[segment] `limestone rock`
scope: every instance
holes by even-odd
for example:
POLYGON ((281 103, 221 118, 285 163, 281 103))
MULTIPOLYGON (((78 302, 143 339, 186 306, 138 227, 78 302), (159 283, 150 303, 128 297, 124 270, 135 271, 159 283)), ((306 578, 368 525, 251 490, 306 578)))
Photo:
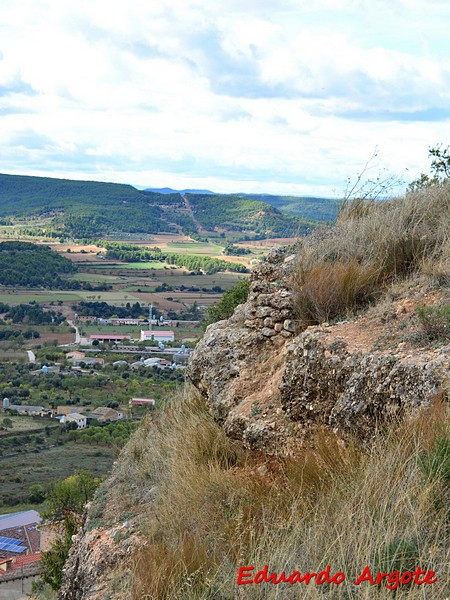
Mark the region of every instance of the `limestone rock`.
POLYGON ((393 355, 350 354, 343 345, 337 344, 331 353, 318 331, 305 332, 296 338, 286 358, 286 365, 281 384, 281 403, 287 415, 294 420, 300 420, 308 425, 327 425, 341 435, 354 434, 363 439, 370 439, 377 426, 395 416, 401 416, 406 410, 429 405, 431 399, 445 379, 447 369, 444 361, 437 361, 431 365, 404 363, 393 355))
POLYGON ((237 308, 233 317, 210 326, 194 351, 187 370, 187 377, 209 401, 212 413, 223 425, 228 435, 243 441, 246 446, 274 453, 285 452, 299 444, 317 427, 328 427, 344 437, 351 433, 368 440, 380 423, 420 406, 426 406, 448 374, 448 364, 439 352, 427 364, 419 356, 415 362, 388 354, 374 354, 369 351, 351 350, 339 336, 327 341, 326 336, 332 336, 333 326, 312 326, 301 332, 293 308, 293 293, 289 286, 290 276, 296 262, 291 256, 285 260, 279 248, 270 253, 268 261, 256 266, 251 275, 251 287, 247 303, 237 308), (265 407, 264 418, 250 411, 252 400, 265 407), (276 428, 266 426, 273 418, 276 428))
POLYGON ((283 324, 284 329, 289 332, 291 333, 295 333, 296 329, 296 326, 295 321, 288 319, 286 319, 283 324))

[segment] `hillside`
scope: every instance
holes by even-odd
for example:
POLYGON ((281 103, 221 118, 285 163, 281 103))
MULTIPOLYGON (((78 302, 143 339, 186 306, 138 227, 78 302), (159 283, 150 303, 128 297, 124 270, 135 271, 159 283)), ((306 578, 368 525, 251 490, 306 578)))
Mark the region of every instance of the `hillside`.
POLYGON ((262 236, 274 237, 275 232, 278 237, 294 237, 306 232, 313 223, 298 217, 283 214, 277 209, 262 201, 231 195, 190 194, 185 195, 193 211, 195 218, 205 230, 229 231, 254 232, 262 236))
POLYGON ((283 212, 289 213, 300 217, 317 221, 334 221, 337 217, 340 201, 336 199, 304 196, 299 197, 295 196, 281 196, 265 194, 241 194, 240 196, 247 198, 256 200, 267 203, 283 212))
POLYGON ((2 174, 0 178, 0 219, 7 225, 9 217, 19 218, 37 216, 51 220, 54 228, 63 236, 67 233, 78 238, 91 238, 112 233, 137 233, 182 232, 186 234, 231 233, 241 233, 243 237, 294 237, 315 223, 313 211, 309 211, 307 219, 301 217, 300 210, 297 216, 287 215, 265 202, 229 195, 205 194, 160 193, 136 189, 130 185, 2 174))
POLYGON ((236 307, 233 315, 209 326, 189 362, 187 374, 190 384, 138 430, 116 463, 110 480, 100 487, 65 565, 59 600, 180 600, 245 600, 382 598, 443 600, 448 599, 450 454, 449 419, 450 327, 450 187, 446 184, 419 190, 393 202, 379 203, 357 201, 347 206, 327 235, 308 235, 295 255, 276 247, 252 273, 247 301, 236 307), (429 580, 417 583, 418 571, 429 580), (338 581, 329 575, 340 573, 338 581))
POLYGON ((46 287, 50 289, 58 288, 64 285, 60 275, 74 273, 76 269, 75 265, 69 260, 47 247, 24 242, 1 242, 0 247, 0 284, 6 286, 46 287))
POLYGON ((144 191, 154 192, 163 194, 182 193, 186 193, 209 194, 213 194, 215 193, 209 190, 193 189, 174 190, 176 189, 166 187, 164 188, 153 188, 149 187, 144 189, 144 191))
MULTIPOLYGON (((328 198, 304 196, 287 196, 266 194, 232 193, 231 196, 242 199, 254 200, 268 204, 278 209, 283 212, 289 213, 305 219, 313 221, 334 221, 337 215, 340 201, 336 199, 328 198)), ((143 190, 163 194, 174 194, 178 193, 185 194, 207 195, 220 196, 220 194, 207 190, 197 190, 193 189, 175 190, 171 188, 146 188, 143 190)))

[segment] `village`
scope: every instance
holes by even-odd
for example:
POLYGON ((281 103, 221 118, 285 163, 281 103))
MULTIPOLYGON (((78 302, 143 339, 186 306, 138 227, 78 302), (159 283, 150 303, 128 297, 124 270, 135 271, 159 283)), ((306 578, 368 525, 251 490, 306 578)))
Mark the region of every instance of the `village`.
MULTIPOLYGON (((175 319, 154 318, 149 306, 149 319, 133 318, 103 318, 73 314, 73 338, 69 343, 28 350, 28 365, 25 365, 30 394, 25 397, 16 395, 16 389, 11 397, 3 396, 0 407, 0 459, 4 474, 10 461, 34 456, 37 451, 43 457, 52 452, 57 461, 65 464, 64 449, 72 446, 76 457, 87 443, 102 447, 108 443, 107 431, 110 436, 109 444, 122 444, 116 431, 123 435, 123 428, 117 430, 118 423, 128 424, 127 432, 132 431, 149 411, 153 411, 163 399, 168 385, 183 384, 183 374, 193 350, 201 322, 175 319), (35 390, 52 391, 59 386, 67 387, 68 393, 49 397, 47 393, 36 394, 35 390), (105 396, 97 393, 96 387, 102 382, 114 392, 105 396), (85 389, 81 396, 77 389, 85 385, 92 386, 90 398, 85 389), (149 389, 149 382, 153 382, 151 395, 141 394, 149 389), (36 398, 47 398, 46 403, 32 402, 36 398), (131 378, 133 385, 127 385, 131 378)), ((0 506, 0 598, 14 598, 31 591, 33 582, 39 580, 41 554, 51 547, 56 533, 42 516, 40 507, 31 502, 32 509, 3 512, 0 506)), ((23 484, 16 484, 16 496, 6 497, 8 476, 2 478, 3 501, 12 502, 11 506, 27 506, 26 499, 36 500, 29 491, 38 488, 44 493, 45 483, 26 484, 28 477, 23 470, 15 479, 24 479, 23 484)), ((92 456, 85 461, 89 467, 98 451, 91 452, 92 456)), ((105 467, 110 465, 113 457, 106 459, 105 467)), ((80 470, 71 466, 68 472, 80 470)))

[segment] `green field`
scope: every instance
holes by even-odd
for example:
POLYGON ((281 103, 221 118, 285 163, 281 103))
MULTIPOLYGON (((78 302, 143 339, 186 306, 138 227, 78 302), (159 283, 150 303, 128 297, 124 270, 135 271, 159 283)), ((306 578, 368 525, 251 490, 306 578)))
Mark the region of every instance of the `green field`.
POLYGON ((160 283, 155 281, 155 285, 151 286, 142 285, 135 284, 127 286, 123 288, 122 288, 124 292, 137 292, 138 290, 142 293, 154 293, 156 286, 160 283))
POLYGON ((3 349, 3 342, 0 346, 0 362, 7 362, 28 363, 29 361, 28 357, 25 351, 18 351, 6 349, 7 350, 3 349))
POLYGON ((204 242, 169 242, 166 248, 176 254, 198 255, 203 256, 211 256, 216 257, 222 254, 223 247, 218 245, 204 242))
POLYGON ((111 275, 89 272, 80 272, 70 277, 70 280, 77 280, 82 282, 99 283, 103 283, 107 282, 109 284, 118 283, 122 282, 120 276, 115 275, 111 275))
POLYGON ((144 328, 148 328, 144 325, 141 327, 137 326, 117 325, 92 325, 82 324, 80 327, 81 333, 85 336, 98 333, 118 333, 121 335, 130 335, 130 336, 138 339, 140 336, 140 331, 144 328))
POLYGON ((129 302, 137 302, 138 298, 124 291, 96 291, 82 290, 77 292, 51 291, 41 293, 37 292, 33 293, 20 292, 0 293, 0 302, 13 305, 35 301, 39 303, 45 303, 62 301, 63 302, 77 302, 81 300, 104 301, 114 304, 119 304, 129 302))
POLYGON ((80 291, 79 296, 81 300, 100 301, 104 301, 113 304, 117 305, 124 304, 128 302, 134 302, 139 301, 137 297, 129 293, 124 290, 119 290, 115 291, 108 291, 104 292, 98 291, 80 291))
POLYGON ((167 264, 159 261, 152 261, 148 262, 136 262, 124 263, 112 265, 95 265, 95 269, 111 269, 126 270, 130 269, 132 270, 136 269, 143 270, 168 269, 169 267, 167 264))
MULTIPOLYGON (((48 421, 41 418, 34 419, 30 416, 8 416, 11 420, 13 423, 13 427, 7 430, 10 433, 16 433, 23 432, 35 429, 35 430, 40 429, 44 430, 47 425, 53 426, 58 423, 49 423, 48 421)), ((0 425, 4 417, 7 416, 2 413, 0 416, 0 425)), ((6 432, 0 432, 0 438, 1 440, 1 435, 6 432)))
POLYGON ((99 476, 107 475, 117 455, 109 448, 89 446, 73 443, 66 444, 45 450, 25 454, 8 458, 0 458, 0 505, 23 502, 27 502, 30 486, 37 484, 44 486, 65 478, 74 473, 81 470, 89 470, 99 476))
MULTIPOLYGON (((93 288, 106 286, 111 289, 56 290, 32 289, 22 286, 15 289, 6 287, 0 289, 0 302, 12 305, 29 303, 35 301, 42 304, 64 304, 63 311, 70 318, 71 306, 81 301, 94 302, 105 302, 118 306, 124 306, 128 303, 154 304, 155 308, 165 312, 172 311, 182 316, 185 311, 190 311, 192 305, 196 300, 200 307, 208 306, 217 301, 221 293, 237 283, 246 275, 227 271, 207 275, 203 274, 190 275, 189 270, 171 265, 158 260, 154 261, 123 263, 119 261, 107 262, 96 254, 86 253, 87 260, 82 263, 77 263, 78 273, 63 276, 69 281, 78 281, 83 287, 89 283, 93 288), (168 286, 169 289, 156 290, 161 286, 168 286)), ((202 256, 214 258, 223 257, 222 252, 223 247, 220 243, 188 241, 181 236, 179 242, 173 235, 171 240, 153 240, 156 246, 159 241, 162 252, 172 251, 177 254, 202 256)), ((53 243, 53 247, 67 257, 73 258, 74 254, 66 252, 68 244, 53 243)), ((19 348, 4 347, 3 350, 15 350, 19 348)), ((62 337, 57 343, 67 343, 62 337)))
MULTIPOLYGON (((83 324, 80 328, 84 336, 86 336, 97 333, 118 333, 122 335, 127 335, 139 341, 141 329, 147 329, 147 325, 137 326, 128 326, 88 325, 83 324)), ((170 330, 174 331, 176 342, 182 342, 185 338, 200 337, 203 331, 201 326, 189 326, 187 327, 176 327, 172 328, 166 327, 158 327, 157 331, 165 331, 170 330)))
POLYGON ((246 275, 235 273, 222 272, 209 275, 196 275, 180 274, 172 272, 162 274, 158 274, 158 280, 175 286, 179 286, 183 285, 187 287, 195 286, 201 288, 211 288, 215 286, 219 286, 226 289, 235 285, 241 280, 246 277, 246 275))
POLYGON ((41 303, 57 302, 58 301, 69 302, 78 301, 84 298, 79 294, 83 294, 85 292, 60 291, 60 290, 40 292, 40 291, 19 292, 0 290, 0 302, 1 302, 11 305, 15 305, 23 303, 29 303, 33 301, 41 303))

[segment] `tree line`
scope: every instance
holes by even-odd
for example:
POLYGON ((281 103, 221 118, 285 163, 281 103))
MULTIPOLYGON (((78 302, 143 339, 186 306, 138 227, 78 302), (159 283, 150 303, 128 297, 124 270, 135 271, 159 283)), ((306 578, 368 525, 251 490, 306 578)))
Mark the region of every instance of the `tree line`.
POLYGON ((61 278, 61 274, 70 274, 76 272, 76 268, 72 262, 46 246, 39 245, 26 242, 8 241, 0 243, 0 284, 8 286, 45 287, 51 289, 64 287, 65 283, 61 278))
POLYGON ((34 301, 28 304, 21 304, 14 306, 10 306, 0 302, 0 313, 4 313, 3 317, 4 321, 10 321, 15 324, 22 323, 26 323, 32 325, 59 324, 66 320, 66 318, 60 311, 44 310, 38 303, 34 301))
POLYGON ((107 257, 125 262, 138 262, 157 261, 162 262, 179 267, 183 267, 189 270, 194 271, 202 270, 209 274, 224 271, 229 271, 241 273, 245 273, 249 271, 245 265, 237 263, 232 263, 216 258, 206 256, 186 255, 168 252, 164 252, 159 248, 140 248, 130 244, 106 242, 102 245, 107 249, 107 257))

